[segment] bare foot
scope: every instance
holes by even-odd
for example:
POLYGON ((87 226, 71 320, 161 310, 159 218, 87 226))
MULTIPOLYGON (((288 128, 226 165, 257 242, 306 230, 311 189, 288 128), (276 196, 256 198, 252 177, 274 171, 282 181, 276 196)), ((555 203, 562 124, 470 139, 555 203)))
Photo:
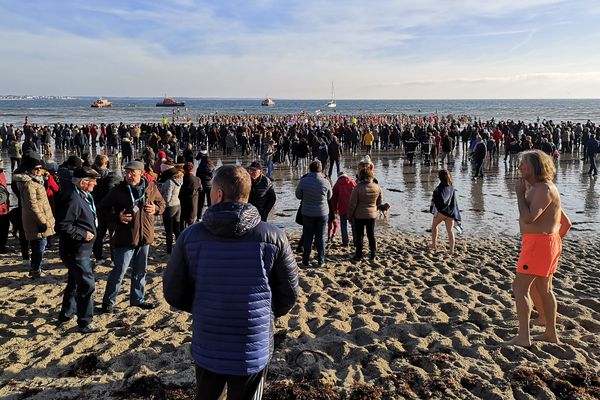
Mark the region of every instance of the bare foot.
POLYGON ((555 335, 550 335, 546 333, 542 333, 544 334, 537 335, 533 337, 534 340, 539 341, 547 342, 551 343, 560 344, 560 342, 557 336, 555 335))
POLYGON ((506 342, 505 343, 509 345, 513 345, 521 347, 528 348, 532 346, 531 341, 527 341, 520 339, 517 335, 516 337, 506 342))
POLYGON ((427 247, 433 250, 437 249, 436 248, 436 245, 434 245, 430 243, 430 244, 427 245, 427 247))

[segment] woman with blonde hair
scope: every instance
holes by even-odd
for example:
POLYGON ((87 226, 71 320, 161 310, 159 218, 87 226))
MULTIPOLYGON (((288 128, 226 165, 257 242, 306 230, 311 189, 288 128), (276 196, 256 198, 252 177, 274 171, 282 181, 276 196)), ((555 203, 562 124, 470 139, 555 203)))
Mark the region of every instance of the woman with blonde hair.
POLYGON ((376 254, 376 241, 374 233, 375 221, 377 214, 377 206, 382 203, 382 194, 379 185, 375 183, 374 170, 374 165, 370 161, 359 164, 359 169, 357 174, 358 184, 353 190, 351 195, 347 213, 348 220, 352 222, 354 227, 355 254, 352 260, 359 261, 362 259, 362 253, 364 232, 366 228, 370 252, 370 259, 373 260, 376 254))
POLYGON ((449 240, 450 253, 454 255, 455 245, 455 238, 453 230, 456 222, 458 232, 462 231, 461 226, 461 219, 460 212, 456 196, 456 191, 453 186, 453 181, 451 173, 447 170, 440 170, 438 174, 440 182, 440 184, 434 189, 430 211, 434 216, 432 223, 430 248, 436 249, 437 245, 438 225, 443 221, 445 224, 449 240))

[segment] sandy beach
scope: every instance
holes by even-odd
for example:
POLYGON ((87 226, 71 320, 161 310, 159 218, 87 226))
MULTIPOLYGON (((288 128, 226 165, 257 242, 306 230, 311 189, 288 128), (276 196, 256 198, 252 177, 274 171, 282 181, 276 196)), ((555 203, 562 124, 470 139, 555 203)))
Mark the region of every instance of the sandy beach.
MULTIPOLYGON (((300 272, 301 298, 290 314, 277 321, 275 340, 276 348, 269 370, 265 399, 314 398, 399 399, 403 398, 562 399, 590 399, 600 397, 600 260, 600 249, 591 241, 566 241, 560 266, 555 278, 555 290, 558 300, 558 326, 562 344, 535 342, 529 350, 503 344, 516 333, 517 323, 511 289, 519 246, 518 239, 479 240, 462 235, 457 242, 457 255, 450 257, 445 250, 445 234, 441 234, 441 248, 434 252, 426 248, 428 236, 398 232, 378 238, 379 259, 355 264, 349 260, 349 249, 331 245, 326 266, 320 269, 315 264, 300 272)), ((160 302, 160 307, 150 312, 128 307, 129 279, 125 279, 114 315, 96 315, 94 320, 105 332, 85 335, 78 333, 74 320, 62 326, 55 325, 67 273, 56 253, 57 243, 48 253, 48 274, 39 281, 31 281, 16 254, 3 257, 0 275, 0 399, 183 399, 192 396, 195 377, 190 353, 190 315, 171 310, 162 297, 162 276, 167 260, 160 237, 150 254, 147 290, 149 299, 160 302)), ((97 266, 96 303, 102 297, 109 266, 97 266)), ((300 231, 287 231, 294 246, 300 231)), ((543 327, 533 327, 533 334, 542 332, 543 327)))

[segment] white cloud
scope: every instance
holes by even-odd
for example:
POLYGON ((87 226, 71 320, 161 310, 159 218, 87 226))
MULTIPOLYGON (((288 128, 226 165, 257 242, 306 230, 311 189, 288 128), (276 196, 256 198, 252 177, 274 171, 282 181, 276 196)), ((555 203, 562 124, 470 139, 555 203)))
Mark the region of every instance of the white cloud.
MULTIPOLYGON (((185 0, 155 3, 152 9, 132 11, 116 6, 99 8, 93 3, 80 3, 80 8, 110 25, 112 18, 123 18, 133 26, 151 26, 151 40, 144 35, 118 36, 119 30, 104 29, 100 37, 90 38, 37 25, 38 33, 15 30, 1 30, 0 53, 11 59, 12 63, 0 62, 0 89, 9 93, 126 96, 160 96, 166 92, 175 96, 212 97, 261 97, 266 94, 278 98, 328 98, 330 80, 335 80, 337 98, 384 98, 565 97, 591 97, 600 92, 598 75, 594 71, 600 70, 600 57, 587 51, 595 42, 594 35, 579 38, 577 45, 543 44, 543 36, 536 26, 523 27, 507 25, 506 29, 443 31, 446 24, 496 18, 518 12, 535 13, 546 6, 563 7, 566 3, 555 0, 536 0, 483 2, 466 0, 448 2, 428 0, 387 2, 379 4, 353 0, 342 3, 322 2, 299 2, 290 4, 284 27, 271 20, 263 30, 250 21, 217 15, 211 7, 194 7, 194 2, 185 0), (435 50, 413 45, 420 40, 427 44, 440 42, 448 48, 435 50), (471 40, 489 41, 489 47, 472 49, 471 40), (177 47, 169 40, 160 40, 163 36, 177 41, 177 47), (504 41, 501 48, 494 41, 497 37, 504 41), (568 54, 565 58, 551 53, 568 54)), ((254 5, 267 11, 279 3, 266 0, 254 5)))

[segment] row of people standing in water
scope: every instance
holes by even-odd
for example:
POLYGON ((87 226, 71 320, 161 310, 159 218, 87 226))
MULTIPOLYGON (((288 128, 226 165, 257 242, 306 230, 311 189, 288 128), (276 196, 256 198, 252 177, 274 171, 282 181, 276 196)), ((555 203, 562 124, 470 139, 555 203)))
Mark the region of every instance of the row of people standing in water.
POLYGON ((320 158, 322 162, 330 151, 329 144, 335 136, 341 148, 328 156, 333 160, 338 157, 337 152, 356 154, 360 152, 402 150, 410 161, 414 154, 422 154, 424 162, 443 162, 451 157, 455 148, 461 148, 463 156, 472 152, 477 135, 481 136, 489 153, 499 155, 504 149, 505 157, 534 147, 551 154, 556 150, 562 153, 574 152, 586 156, 588 140, 592 134, 598 134, 598 127, 593 122, 581 123, 543 121, 529 124, 519 121, 486 121, 470 120, 466 117, 412 116, 401 115, 329 116, 288 115, 284 116, 243 116, 212 115, 199 117, 197 124, 117 124, 109 123, 78 125, 74 124, 57 124, 42 126, 26 123, 21 130, 5 123, 0 128, 3 145, 11 150, 11 158, 18 160, 23 153, 32 148, 41 153, 46 153, 59 150, 81 156, 99 147, 112 154, 119 152, 126 163, 147 147, 156 152, 162 149, 186 149, 189 144, 195 149, 205 147, 214 154, 219 150, 226 156, 248 156, 258 158, 270 153, 275 163, 289 160, 295 164, 297 160, 320 158), (22 148, 21 153, 13 146, 18 139, 22 148))

